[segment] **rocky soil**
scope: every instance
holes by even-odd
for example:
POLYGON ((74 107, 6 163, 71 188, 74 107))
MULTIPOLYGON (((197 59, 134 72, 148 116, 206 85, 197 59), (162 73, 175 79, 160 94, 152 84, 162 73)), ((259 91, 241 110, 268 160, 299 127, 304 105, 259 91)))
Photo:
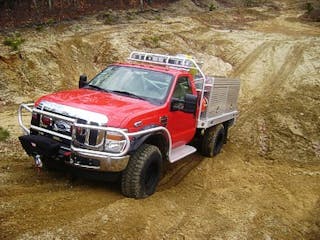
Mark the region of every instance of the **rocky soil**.
MULTIPOLYGON (((239 239, 320 239, 320 60, 320 23, 304 22, 299 18, 303 13, 299 1, 290 0, 249 8, 220 8, 211 12, 206 6, 196 6, 192 1, 182 0, 164 9, 151 9, 142 13, 131 11, 108 12, 106 16, 117 16, 110 18, 103 15, 87 17, 81 20, 46 27, 40 30, 31 28, 18 30, 25 40, 19 51, 11 51, 9 47, 0 44, 0 125, 9 130, 11 138, 5 142, 0 143, 0 239, 239 239), (78 76, 84 72, 91 78, 109 63, 116 61, 124 61, 132 49, 169 54, 183 53, 193 55, 204 62, 204 70, 209 74, 237 77, 241 78, 241 90, 239 102, 240 115, 221 154, 211 160, 196 154, 170 166, 156 194, 146 199, 138 200, 123 198, 116 183, 106 183, 70 178, 67 173, 43 171, 39 173, 34 169, 32 159, 25 155, 16 139, 21 133, 17 123, 17 108, 19 103, 33 101, 42 95, 50 92, 77 87, 78 76)), ((3 33, 0 37, 1 42, 7 37, 3 33)))

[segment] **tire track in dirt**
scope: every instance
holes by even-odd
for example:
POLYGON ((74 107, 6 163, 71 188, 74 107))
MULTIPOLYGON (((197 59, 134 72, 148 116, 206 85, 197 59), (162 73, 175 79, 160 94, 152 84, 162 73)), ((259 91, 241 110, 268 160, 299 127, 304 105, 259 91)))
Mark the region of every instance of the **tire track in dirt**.
POLYGON ((253 50, 244 60, 240 65, 236 67, 234 71, 231 75, 231 77, 239 77, 241 73, 242 73, 252 65, 258 58, 261 54, 273 45, 273 43, 271 42, 263 42, 263 43, 253 50))
POLYGON ((175 186, 181 182, 186 175, 200 164, 204 158, 202 156, 198 155, 194 155, 187 158, 172 165, 170 165, 169 169, 168 169, 164 179, 162 181, 159 186, 158 191, 163 191, 170 188, 175 186))
MULTIPOLYGON (((280 59, 272 59, 280 65, 281 63, 280 69, 274 72, 270 72, 270 75, 265 78, 262 83, 264 87, 262 87, 264 96, 269 96, 273 95, 277 92, 282 91, 281 87, 287 83, 290 79, 290 76, 293 76, 294 71, 298 68, 303 60, 303 55, 305 48, 302 41, 293 45, 286 55, 280 59)), ((260 55, 269 48, 270 49, 276 45, 272 42, 267 42, 269 43, 264 43, 254 50, 245 60, 234 72, 233 75, 235 78, 238 73, 238 77, 242 73, 248 68, 257 60, 259 55, 260 55)), ((252 110, 256 109, 256 105, 251 105, 248 110, 252 110)), ((264 98, 259 101, 264 101, 268 102, 270 98, 264 98)))
POLYGON ((278 71, 270 76, 269 81, 266 82, 268 86, 267 90, 269 94, 274 92, 275 89, 281 90, 280 87, 285 84, 285 83, 295 71, 299 65, 302 60, 303 62, 303 55, 305 48, 302 44, 304 43, 299 43, 292 46, 293 50, 290 51, 284 59, 283 63, 278 71))
POLYGON ((260 153, 267 154, 271 154, 276 150, 272 150, 271 140, 270 139, 276 135, 281 134, 280 132, 271 126, 270 121, 274 121, 274 117, 269 117, 269 120, 266 121, 267 116, 266 111, 271 111, 276 112, 277 110, 275 105, 272 110, 268 108, 271 99, 275 101, 281 102, 290 88, 292 92, 297 90, 292 84, 296 83, 297 79, 301 78, 301 74, 306 75, 308 70, 306 67, 309 66, 304 64, 304 55, 308 42, 301 41, 295 42, 278 42, 277 49, 277 54, 272 56, 272 58, 267 59, 266 66, 271 61, 278 65, 272 68, 276 71, 271 71, 265 75, 259 89, 255 89, 256 96, 255 100, 255 104, 248 104, 239 119, 246 119, 246 121, 239 121, 239 129, 243 129, 240 131, 254 131, 259 137, 257 138, 263 141, 258 144, 260 150, 263 149, 260 153), (247 128, 245 122, 251 121, 258 125, 260 130, 247 128), (299 67, 300 73, 295 73, 299 67), (267 125, 269 130, 268 131, 262 129, 267 129, 267 125), (273 132, 273 136, 269 132, 273 132))

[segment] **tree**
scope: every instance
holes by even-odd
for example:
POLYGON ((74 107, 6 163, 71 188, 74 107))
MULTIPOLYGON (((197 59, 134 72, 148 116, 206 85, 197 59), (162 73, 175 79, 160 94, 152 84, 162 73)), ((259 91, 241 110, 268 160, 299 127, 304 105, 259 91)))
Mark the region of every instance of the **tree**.
POLYGON ((52 8, 52 0, 48 0, 49 10, 53 9, 52 8))

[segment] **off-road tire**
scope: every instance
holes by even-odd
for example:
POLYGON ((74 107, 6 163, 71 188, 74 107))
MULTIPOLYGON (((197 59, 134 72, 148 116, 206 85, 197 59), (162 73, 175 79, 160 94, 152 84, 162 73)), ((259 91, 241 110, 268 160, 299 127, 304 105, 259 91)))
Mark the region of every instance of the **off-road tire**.
POLYGON ((207 129, 204 134, 202 143, 201 152, 204 156, 208 157, 212 157, 216 155, 221 151, 222 147, 225 142, 225 130, 223 125, 219 123, 219 125, 207 129))
POLYGON ((144 198, 149 196, 154 193, 159 182, 162 171, 163 165, 162 156, 160 150, 156 146, 147 144, 142 144, 137 150, 130 158, 129 162, 127 166, 122 175, 121 182, 121 186, 122 194, 128 197, 133 198, 144 198))

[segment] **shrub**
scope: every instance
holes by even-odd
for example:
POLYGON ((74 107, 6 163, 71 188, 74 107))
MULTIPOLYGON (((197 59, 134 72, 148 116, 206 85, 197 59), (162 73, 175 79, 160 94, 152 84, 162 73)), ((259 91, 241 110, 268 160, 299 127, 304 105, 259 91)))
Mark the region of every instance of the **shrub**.
POLYGON ((35 26, 35 30, 39 32, 43 31, 44 27, 44 25, 43 24, 39 24, 35 26))
MULTIPOLYGON (((97 19, 102 21, 105 23, 103 24, 109 25, 116 24, 120 19, 120 18, 117 14, 110 10, 109 10, 106 12, 102 13, 97 16, 97 19)), ((129 15, 127 15, 128 18, 128 16, 132 17, 129 15)))
POLYGON ((11 47, 11 50, 14 51, 15 51, 19 50, 21 43, 22 45, 25 41, 25 39, 23 39, 19 33, 14 33, 16 34, 12 34, 12 36, 6 38, 3 42, 4 45, 11 47))
POLYGON ((245 6, 248 7, 252 7, 254 5, 254 1, 252 0, 245 0, 244 3, 245 6))
POLYGON ((216 5, 213 3, 212 2, 209 6, 209 11, 212 11, 217 9, 216 5))
POLYGON ((160 46, 160 37, 157 35, 153 35, 155 36, 144 36, 142 39, 143 42, 146 47, 155 48, 161 47, 160 46))
POLYGON ((51 18, 47 19, 48 20, 44 23, 46 24, 49 25, 52 25, 56 23, 56 21, 52 18, 51 18))
POLYGON ((136 18, 136 14, 133 12, 127 12, 126 16, 127 20, 130 20, 128 21, 133 20, 136 18))
POLYGON ((9 139, 10 134, 8 130, 4 129, 1 127, 0 128, 0 141, 5 141, 8 137, 9 139))
POLYGON ((313 3, 307 2, 309 3, 306 3, 305 7, 308 13, 310 13, 313 9, 314 11, 314 8, 312 4, 313 3))

